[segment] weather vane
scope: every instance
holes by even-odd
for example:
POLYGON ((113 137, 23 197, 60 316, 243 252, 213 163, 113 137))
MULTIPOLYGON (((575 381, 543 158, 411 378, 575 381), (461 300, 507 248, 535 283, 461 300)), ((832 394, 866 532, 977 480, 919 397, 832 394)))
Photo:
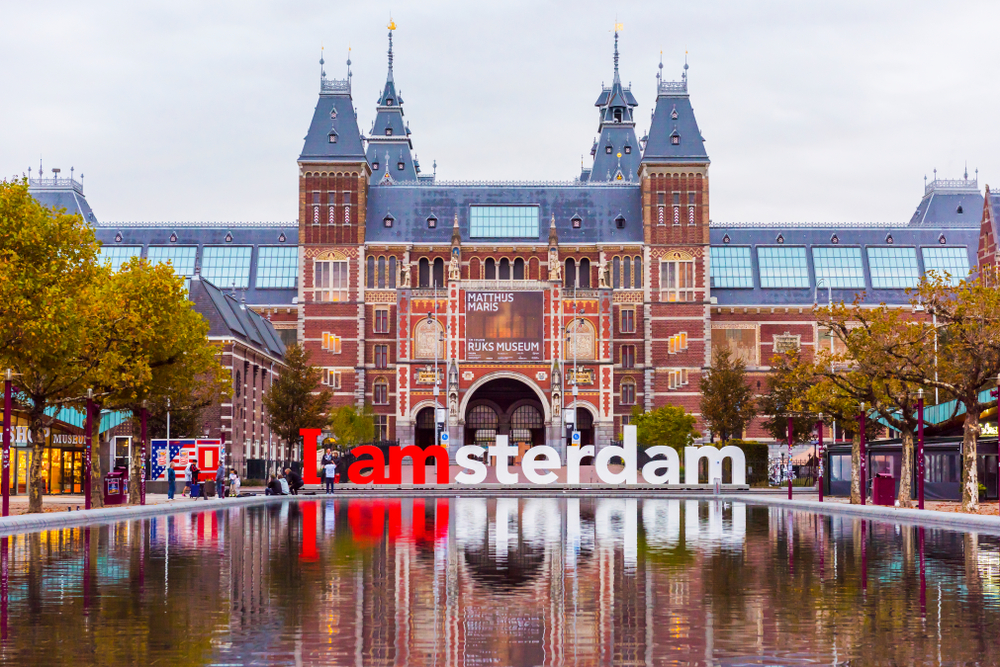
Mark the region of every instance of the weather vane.
POLYGON ((396 29, 396 25, 391 16, 390 15, 390 20, 387 27, 390 31, 394 31, 396 29))

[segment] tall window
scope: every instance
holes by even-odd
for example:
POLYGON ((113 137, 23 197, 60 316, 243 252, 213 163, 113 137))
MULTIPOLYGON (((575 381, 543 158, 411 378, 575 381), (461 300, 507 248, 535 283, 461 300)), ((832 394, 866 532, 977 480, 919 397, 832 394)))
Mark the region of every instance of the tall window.
POLYGON ((322 337, 322 348, 335 354, 340 354, 342 350, 342 341, 341 336, 327 332, 323 332, 322 337))
POLYGON ((389 333, 389 308, 376 308, 375 312, 374 333, 389 333))
POLYGON ((373 415, 374 427, 374 436, 375 440, 380 442, 388 440, 388 415, 373 415))
POLYGON ((487 258, 484 265, 484 278, 488 280, 496 280, 496 261, 492 258, 487 258))
POLYGON ((374 290, 376 278, 375 265, 376 261, 374 256, 368 256, 366 263, 366 288, 374 290))
POLYGON ((622 265, 623 281, 622 287, 626 289, 631 289, 632 285, 631 258, 627 256, 624 257, 622 265))
POLYGON ((378 258, 378 277, 377 281, 379 289, 384 289, 386 285, 386 258, 382 256, 378 258))
POLYGON ((636 289, 641 289, 643 286, 643 281, 642 258, 638 255, 634 257, 633 263, 634 275, 634 280, 633 284, 636 289))
POLYGON ((345 259, 344 261, 314 261, 314 301, 319 302, 347 301, 349 292, 348 263, 345 259))
POLYGON ((431 286, 431 281, 430 264, 428 258, 420 258, 418 265, 418 273, 419 281, 418 283, 420 288, 427 288, 431 286))
POLYGON ((622 308, 620 312, 620 333, 635 333, 635 308, 622 308))
POLYGON ((513 280, 525 280, 525 263, 523 258, 516 258, 514 262, 513 269, 513 280))
POLYGON ((441 257, 434 260, 433 267, 433 274, 434 286, 439 287, 444 287, 444 261, 441 257))
POLYGON ((375 367, 381 369, 388 368, 388 345, 382 344, 374 345, 374 359, 375 367))
POLYGON ((580 260, 579 269, 578 285, 580 288, 587 289, 591 287, 590 274, 591 272, 590 261, 587 257, 580 260))
POLYGON ((621 365, 624 368, 631 369, 635 367, 635 345, 622 345, 620 349, 621 365))
POLYGON ((695 300, 695 281, 694 260, 690 261, 661 261, 660 267, 661 271, 660 287, 667 292, 666 297, 667 302, 689 302, 695 300))
POLYGON ((396 288, 397 274, 398 273, 397 266, 397 262, 396 257, 393 256, 389 258, 388 279, 388 286, 391 290, 396 288))
POLYGON ((378 405, 388 405, 388 383, 385 378, 380 377, 374 382, 373 389, 373 404, 378 405))
POLYGON ((621 272, 621 263, 619 257, 615 256, 612 263, 613 271, 613 288, 618 290, 621 286, 620 274, 621 272))
POLYGON ((336 390, 340 390, 342 388, 341 381, 341 372, 333 368, 323 368, 321 374, 321 383, 336 390))
POLYGON ((568 258, 565 263, 564 285, 567 289, 571 289, 576 286, 576 261, 572 258, 568 258))
POLYGON ((511 278, 510 267, 510 261, 506 258, 500 259, 499 268, 499 280, 508 280, 511 278))
POLYGON ((624 405, 634 405, 636 401, 636 391, 635 382, 630 378, 626 378, 622 380, 620 387, 620 402, 624 405))

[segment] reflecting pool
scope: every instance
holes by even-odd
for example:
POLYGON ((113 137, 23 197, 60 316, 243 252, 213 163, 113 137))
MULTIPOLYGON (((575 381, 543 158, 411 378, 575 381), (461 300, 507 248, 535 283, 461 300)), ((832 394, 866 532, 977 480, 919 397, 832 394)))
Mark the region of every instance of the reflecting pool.
POLYGON ((454 497, 311 500, 167 516, 100 527, 64 529, 0 539, 0 653, 5 664, 34 665, 750 665, 999 664, 1000 652, 1000 538, 893 525, 731 502, 664 499, 454 497))

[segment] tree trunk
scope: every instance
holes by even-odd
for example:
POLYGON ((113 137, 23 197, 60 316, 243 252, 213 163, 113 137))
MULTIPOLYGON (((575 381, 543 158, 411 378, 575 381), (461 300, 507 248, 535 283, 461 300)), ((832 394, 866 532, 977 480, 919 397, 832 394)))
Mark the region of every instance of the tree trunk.
POLYGON ((970 407, 968 403, 964 426, 962 453, 963 472, 962 477, 962 508, 963 512, 978 513, 979 498, 977 460, 977 445, 979 430, 979 409, 974 409, 975 403, 970 407))
POLYGON ((101 469, 100 456, 100 405, 94 405, 95 415, 92 421, 92 432, 89 434, 91 446, 91 507, 94 509, 103 507, 103 477, 101 469))
POLYGON ((912 507, 912 488, 914 453, 914 434, 912 430, 908 425, 905 425, 901 431, 902 449, 902 454, 899 490, 897 498, 900 507, 912 507))
POLYGON ((851 473, 851 485, 850 504, 861 504, 860 485, 860 433, 855 433, 852 438, 851 473))
POLYGON ((144 473, 144 468, 141 455, 141 451, 142 443, 133 439, 132 446, 132 451, 130 463, 129 488, 129 505, 139 505, 141 501, 141 477, 144 473))
POLYGON ((45 449, 44 426, 44 412, 45 406, 43 402, 36 399, 30 415, 30 428, 32 444, 31 449, 31 457, 28 474, 28 513, 42 513, 43 501, 42 497, 45 490, 44 486, 46 482, 42 477, 42 468, 41 464, 45 449))

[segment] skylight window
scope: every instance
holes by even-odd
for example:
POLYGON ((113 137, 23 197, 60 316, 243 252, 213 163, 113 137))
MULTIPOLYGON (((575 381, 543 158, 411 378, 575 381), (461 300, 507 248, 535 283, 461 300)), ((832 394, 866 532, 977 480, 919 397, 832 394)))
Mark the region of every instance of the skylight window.
POLYGON ((170 262, 175 274, 188 277, 194 275, 197 250, 197 246, 149 246, 147 250, 147 257, 151 264, 164 263, 170 262))
POLYGON ((801 246, 758 246, 757 251, 760 276, 760 283, 762 288, 809 288, 809 278, 805 247, 801 246))
POLYGON ((279 246, 259 246, 256 277, 256 287, 261 289, 274 288, 281 288, 290 289, 296 287, 297 271, 297 247, 279 246))
POLYGON ((867 250, 872 287, 876 289, 904 289, 914 287, 918 284, 919 276, 915 248, 911 247, 898 247, 868 246, 867 250))
POLYGON ((710 250, 711 256, 710 268, 711 272, 711 288, 753 288, 753 273, 750 250, 750 246, 712 246, 710 250))
POLYGON ((537 239, 539 232, 539 211, 538 206, 501 206, 475 205, 470 207, 470 238, 514 238, 537 239))
POLYGON ((249 278, 252 250, 252 246, 203 246, 202 273, 203 277, 217 286, 224 289, 233 287, 240 288, 245 288, 249 286, 249 278))
POLYGON ((822 279, 824 283, 819 287, 830 287, 834 289, 862 289, 866 287, 860 247, 824 247, 814 246, 812 250, 813 260, 817 283, 822 279))
POLYGON ((925 273, 934 274, 942 278, 948 277, 951 284, 955 285, 968 278, 970 269, 967 249, 963 247, 921 247, 925 273))

